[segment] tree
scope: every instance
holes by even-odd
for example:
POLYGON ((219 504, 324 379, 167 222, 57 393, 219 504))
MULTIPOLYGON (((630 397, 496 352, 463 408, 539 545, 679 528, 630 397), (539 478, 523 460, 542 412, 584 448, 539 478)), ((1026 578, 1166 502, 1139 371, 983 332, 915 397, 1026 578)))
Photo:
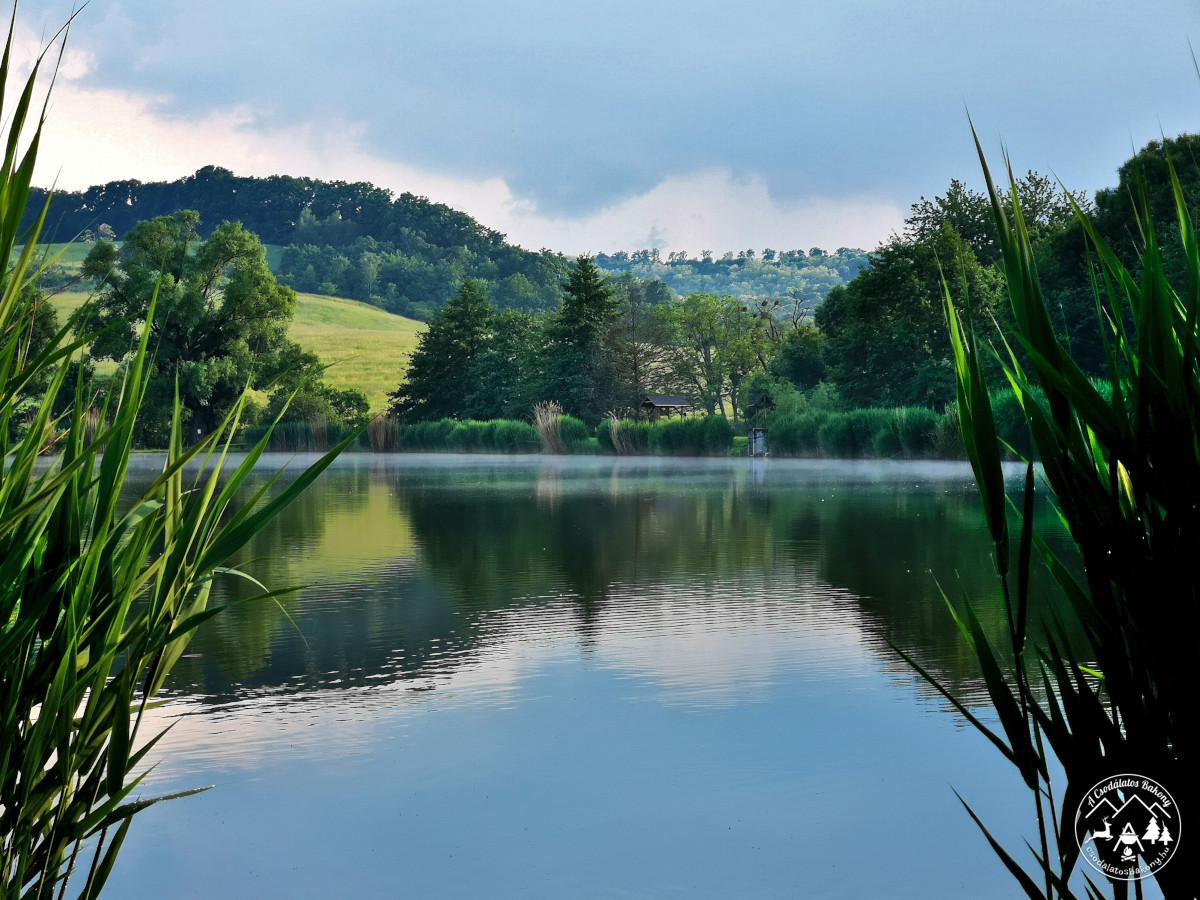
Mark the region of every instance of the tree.
POLYGON ((825 376, 825 363, 823 357, 824 335, 810 322, 802 322, 784 336, 768 367, 770 374, 776 378, 785 380, 802 390, 813 389, 825 376))
POLYGON ((463 414, 474 419, 486 420, 500 418, 523 419, 528 417, 535 401, 536 360, 542 334, 541 319, 513 309, 500 309, 490 317, 483 345, 469 363, 467 381, 469 388, 463 414))
POLYGON ((1152 141, 1119 167, 1117 187, 1096 192, 1095 226, 1126 265, 1135 272, 1141 272, 1140 257, 1144 250, 1144 223, 1139 226, 1139 195, 1144 191, 1169 280, 1179 291, 1185 287, 1188 278, 1186 257, 1179 239, 1179 228, 1168 159, 1173 161, 1183 196, 1190 210, 1200 209, 1200 175, 1194 162, 1200 155, 1200 134, 1184 134, 1174 138, 1152 141))
POLYGON ((733 417, 738 418, 738 400, 740 384, 746 376, 757 370, 765 369, 772 352, 772 343, 767 325, 771 318, 762 316, 760 308, 740 302, 732 298, 722 297, 721 340, 717 350, 718 359, 729 383, 727 392, 733 417))
POLYGON ((570 270, 563 286, 563 298, 559 309, 547 324, 541 399, 558 401, 567 413, 590 423, 597 423, 618 401, 615 391, 615 356, 611 342, 611 328, 617 313, 616 298, 605 277, 588 256, 581 256, 570 270))
POLYGON ((944 323, 943 277, 958 308, 970 311, 978 321, 985 321, 1000 299, 999 275, 980 264, 970 247, 947 222, 930 243, 912 243, 898 237, 872 254, 871 265, 846 286, 834 288, 815 316, 817 326, 825 336, 827 373, 847 401, 856 406, 895 406, 922 405, 939 408, 955 399, 951 347, 944 323))
POLYGON ((264 379, 275 386, 263 417, 272 422, 279 418, 288 422, 307 422, 322 420, 352 428, 362 427, 369 420, 369 403, 364 393, 356 389, 337 389, 327 386, 322 379, 322 364, 317 355, 291 342, 273 357, 264 373, 264 379))
POLYGON ((671 307, 671 326, 667 364, 672 377, 674 391, 688 396, 712 413, 719 409, 724 415, 726 399, 731 402, 733 416, 737 415, 738 403, 737 399, 738 385, 746 375, 764 366, 770 355, 765 325, 757 310, 728 295, 694 292, 671 307))
MULTIPOLYGON (((949 224, 971 248, 980 263, 990 265, 998 261, 1000 254, 995 238, 990 202, 985 194, 970 189, 958 179, 952 179, 946 193, 931 200, 922 196, 918 203, 912 204, 910 215, 906 218, 903 238, 911 243, 929 243, 936 240, 944 225, 949 224)), ((1029 169, 1026 176, 1016 181, 1017 193, 1033 243, 1038 244, 1045 236, 1069 227, 1075 222, 1071 200, 1086 210, 1091 206, 1084 192, 1076 192, 1069 195, 1048 177, 1029 169)))
POLYGON ((1160 835, 1160 829, 1156 816, 1152 816, 1145 832, 1142 836, 1142 841, 1154 842, 1158 842, 1160 835))
POLYGON ((295 292, 277 284, 267 265, 262 243, 238 223, 222 223, 206 241, 198 239, 199 215, 192 210, 139 223, 127 236, 120 250, 110 242, 95 243, 83 264, 83 274, 103 282, 87 327, 105 329, 91 346, 94 357, 123 361, 136 346, 136 337, 157 289, 155 318, 150 324, 152 359, 146 399, 139 421, 139 438, 145 445, 164 446, 176 386, 191 436, 210 433, 247 386, 260 389, 271 388, 267 375, 277 371, 277 357, 292 346, 285 336, 295 308, 295 292))
POLYGON ((406 379, 390 396, 390 412, 408 421, 426 421, 462 415, 475 388, 471 379, 472 363, 485 345, 495 309, 488 300, 483 285, 474 279, 465 279, 456 295, 437 312, 420 338, 411 358, 406 379))
POLYGON ((721 312, 722 298, 707 292, 693 292, 672 307, 668 363, 672 377, 674 390, 689 397, 712 413, 721 401, 725 378, 717 353, 717 346, 721 339, 721 312))
POLYGON ((626 274, 611 281, 617 300, 617 312, 612 327, 611 343, 615 350, 618 406, 636 409, 646 394, 658 392, 661 386, 662 371, 668 357, 671 332, 670 312, 672 295, 663 282, 658 279, 643 281, 626 274))

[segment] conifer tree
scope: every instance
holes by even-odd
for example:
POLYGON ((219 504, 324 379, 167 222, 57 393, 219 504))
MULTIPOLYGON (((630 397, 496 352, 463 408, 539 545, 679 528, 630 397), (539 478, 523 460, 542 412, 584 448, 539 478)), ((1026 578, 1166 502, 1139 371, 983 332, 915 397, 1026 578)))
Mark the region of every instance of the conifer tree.
POLYGON ((411 358, 406 379, 390 396, 390 412, 409 421, 434 420, 462 415, 474 390, 471 380, 472 363, 487 342, 495 309, 489 301, 482 283, 466 278, 455 297, 449 300, 430 322, 411 358))
POLYGON ((541 393, 543 399, 560 402, 565 412, 591 423, 598 422, 615 403, 616 363, 609 338, 612 324, 617 314, 617 302, 607 280, 589 257, 581 256, 571 270, 563 287, 563 302, 547 328, 541 393))

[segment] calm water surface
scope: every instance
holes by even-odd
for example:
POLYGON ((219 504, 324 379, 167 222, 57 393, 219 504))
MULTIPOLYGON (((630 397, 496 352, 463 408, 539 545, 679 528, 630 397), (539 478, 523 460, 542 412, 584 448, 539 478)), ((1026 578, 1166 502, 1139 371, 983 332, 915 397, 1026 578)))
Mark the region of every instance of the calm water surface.
MULTIPOLYGON (((213 791, 151 809, 137 820, 109 885, 112 897, 914 897, 1011 897, 1015 887, 961 808, 951 786, 972 802, 1002 839, 1016 840, 1028 816, 1028 799, 998 754, 899 661, 887 642, 903 647, 978 704, 981 687, 934 582, 976 598, 988 628, 1003 627, 970 469, 959 465, 349 455, 251 547, 245 568, 270 586, 313 585, 281 601, 239 605, 206 625, 174 673, 159 723, 173 723, 146 795, 212 784, 213 791)), ((224 600, 251 595, 248 586, 224 585, 224 600)))

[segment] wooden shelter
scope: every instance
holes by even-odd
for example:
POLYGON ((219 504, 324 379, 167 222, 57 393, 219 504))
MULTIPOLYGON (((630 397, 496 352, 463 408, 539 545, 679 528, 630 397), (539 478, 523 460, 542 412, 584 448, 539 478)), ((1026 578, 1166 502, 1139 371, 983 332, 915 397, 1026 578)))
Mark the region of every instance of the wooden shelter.
POLYGON ((669 418, 672 414, 677 413, 683 418, 691 409, 691 405, 683 396, 673 395, 648 395, 639 406, 644 416, 652 420, 664 415, 669 418))
POLYGON ((767 411, 775 408, 775 404, 769 393, 763 393, 756 396, 747 404, 745 408, 747 412, 752 412, 756 414, 761 411, 767 411))

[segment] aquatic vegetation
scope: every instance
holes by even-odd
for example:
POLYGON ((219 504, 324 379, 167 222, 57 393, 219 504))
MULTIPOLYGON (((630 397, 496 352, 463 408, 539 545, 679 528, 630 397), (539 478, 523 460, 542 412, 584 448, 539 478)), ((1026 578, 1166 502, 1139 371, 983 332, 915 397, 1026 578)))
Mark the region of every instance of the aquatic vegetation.
MULTIPOLYGON (((163 471, 134 498, 122 496, 139 414, 147 390, 150 329, 144 328, 119 385, 107 397, 90 396, 73 360, 95 335, 75 336, 79 314, 39 346, 30 340, 42 298, 35 288, 39 276, 54 259, 35 256, 47 205, 29 232, 19 233, 46 113, 33 112, 42 54, 10 111, 6 155, 0 171, 0 258, 13 259, 0 290, 0 625, 0 895, 62 898, 73 875, 84 881, 80 896, 94 898, 105 882, 136 813, 163 799, 135 796, 160 734, 145 734, 142 718, 197 627, 221 609, 208 604, 217 577, 252 578, 225 565, 324 470, 341 448, 332 451, 270 498, 263 487, 242 507, 233 500, 266 447, 266 436, 231 471, 226 456, 247 401, 245 395, 207 437, 185 448, 182 408, 176 395, 163 471), (75 390, 64 415, 54 412, 59 394, 69 394, 75 390)), ((4 105, 12 42, 12 22, 0 70, 0 108, 4 105)), ((260 585, 259 598, 278 596, 260 585)))
POLYGON ((596 429, 597 452, 620 455, 707 456, 725 456, 730 454, 734 440, 733 424, 723 416, 710 415, 658 421, 604 419, 596 429))
MULTIPOLYGON (((975 473, 1007 610, 1008 630, 997 646, 987 639, 969 602, 958 622, 981 666, 1000 727, 990 729, 937 680, 925 675, 989 739, 1019 772, 1030 792, 1038 829, 1031 871, 995 839, 974 811, 968 810, 1029 897, 1074 897, 1071 877, 1087 876, 1087 896, 1101 896, 1097 872, 1084 868, 1074 819, 1087 792, 1105 777, 1132 772, 1163 784, 1185 816, 1197 809, 1196 714, 1192 685, 1200 611, 1200 586, 1194 558, 1200 539, 1196 502, 1200 485, 1200 244, 1172 160, 1168 160, 1186 284, 1170 283, 1144 190, 1130 230, 1143 236, 1139 273, 1130 270, 1098 234, 1082 210, 1076 210, 1094 256, 1097 311, 1102 318, 1109 385, 1093 384, 1055 334, 1039 282, 1028 230, 1016 190, 1007 205, 995 188, 980 148, 1015 324, 1004 367, 1011 394, 1019 404, 1042 468, 1041 480, 1029 463, 1022 489, 1009 496, 1002 471, 996 411, 983 376, 982 349, 972 321, 960 321, 947 293, 962 440, 975 473), (1045 482, 1078 550, 1086 576, 1078 580, 1033 529, 1033 499, 1038 480, 1045 482), (1054 578, 1075 621, 1050 624, 1043 639, 1032 640, 1027 625, 1030 573, 1038 559, 1054 578), (1020 532, 1010 533, 1009 508, 1020 512, 1020 532), (1084 637, 1067 640, 1069 623, 1084 637)), ((1152 873, 1167 899, 1196 894, 1196 866, 1178 858, 1152 873)), ((1112 879, 1115 896, 1128 896, 1128 882, 1112 879)))

